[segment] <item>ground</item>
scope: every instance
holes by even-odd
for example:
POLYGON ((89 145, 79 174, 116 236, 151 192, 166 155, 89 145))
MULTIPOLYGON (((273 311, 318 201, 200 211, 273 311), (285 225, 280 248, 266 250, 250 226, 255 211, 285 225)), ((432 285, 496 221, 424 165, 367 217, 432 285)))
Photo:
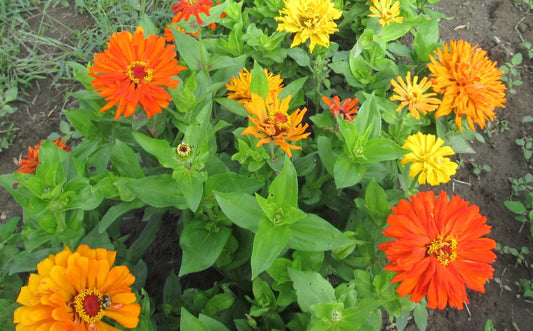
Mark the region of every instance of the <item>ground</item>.
MULTIPOLYGON (((533 170, 531 161, 527 162, 515 140, 527 136, 533 136, 533 124, 522 123, 522 117, 533 114, 528 103, 533 99, 533 90, 529 87, 533 84, 532 61, 528 62, 526 50, 521 44, 525 41, 533 42, 533 14, 521 0, 487 0, 483 1, 443 0, 433 8, 450 17, 441 21, 441 37, 443 41, 464 39, 488 51, 489 57, 500 65, 507 63, 516 52, 524 53, 524 64, 518 68, 524 84, 516 88, 516 94, 508 94, 505 108, 496 110, 498 119, 489 131, 481 132, 487 143, 472 142, 476 154, 463 154, 459 156, 463 165, 453 182, 445 186, 446 190, 478 206, 493 228, 489 236, 502 245, 516 248, 527 247, 533 250, 532 240, 527 227, 521 230, 521 224, 514 219, 514 215, 504 207, 503 202, 511 198, 512 189, 509 179, 522 177, 533 170), (473 174, 474 168, 483 165, 490 165, 490 171, 482 172, 479 178, 473 174), (514 7, 515 2, 522 3, 521 7, 514 7)), ((498 258, 494 264, 494 280, 488 281, 485 294, 469 291, 470 305, 464 310, 449 309, 441 311, 430 311, 428 330, 484 330, 486 322, 490 319, 497 330, 530 330, 533 326, 533 303, 522 296, 522 290, 515 284, 521 279, 533 279, 533 271, 528 265, 533 262, 531 254, 526 256, 525 263, 508 254, 497 251, 498 258)), ((26 152, 28 146, 33 146, 53 132, 59 130, 59 123, 64 117, 61 110, 73 107, 71 101, 64 99, 65 91, 71 88, 63 83, 51 84, 52 77, 34 82, 32 89, 26 89, 23 101, 17 102, 18 111, 7 117, 7 121, 15 123, 18 128, 17 136, 10 148, 0 152, 0 174, 12 172, 18 167, 13 162, 26 152)), ((59 7, 48 10, 48 14, 67 24, 92 24, 90 17, 76 13, 72 7, 59 7)), ((3 220, 21 215, 21 210, 6 190, 0 187, 0 213, 3 220)), ((54 25, 49 25, 45 33, 54 34, 54 25)))

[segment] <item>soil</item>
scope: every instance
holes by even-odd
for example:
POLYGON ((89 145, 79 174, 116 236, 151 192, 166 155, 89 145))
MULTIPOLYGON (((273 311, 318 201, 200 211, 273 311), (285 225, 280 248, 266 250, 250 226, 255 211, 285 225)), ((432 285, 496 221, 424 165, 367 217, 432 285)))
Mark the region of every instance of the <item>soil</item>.
MULTIPOLYGON (((525 5, 514 7, 515 0, 487 0, 483 1, 443 0, 433 7, 450 18, 441 20, 441 37, 443 41, 463 39, 479 46, 489 52, 489 57, 500 65, 509 62, 514 53, 521 52, 524 56, 524 63, 519 69, 524 84, 516 88, 517 93, 507 95, 506 108, 497 110, 498 122, 494 123, 490 132, 481 132, 487 143, 471 142, 476 154, 464 154, 459 156, 463 165, 452 182, 443 188, 479 206, 482 214, 486 216, 493 229, 489 236, 501 245, 517 248, 527 247, 533 251, 532 239, 527 226, 521 231, 521 224, 514 219, 514 215, 504 207, 503 202, 511 198, 512 189, 508 178, 518 178, 533 172, 532 161, 527 162, 515 140, 528 135, 533 137, 533 124, 521 123, 522 117, 533 114, 528 104, 533 98, 533 91, 530 87, 533 83, 532 62, 527 60, 526 50, 521 44, 525 41, 533 42, 533 14, 525 5), (474 165, 489 165, 491 170, 476 177, 473 173, 474 165)), ((484 330, 487 320, 491 320, 497 330, 533 330, 533 302, 524 298, 517 282, 521 279, 533 279, 533 269, 529 267, 533 260, 532 254, 526 255, 525 262, 521 262, 511 255, 497 251, 498 258, 493 265, 495 279, 486 283, 486 293, 468 292, 470 303, 467 309, 430 310, 428 330, 484 330)), ((65 96, 65 91, 73 89, 73 85, 51 84, 52 77, 34 82, 33 88, 25 91, 24 99, 14 104, 20 109, 6 118, 9 123, 13 122, 18 129, 17 137, 9 149, 0 152, 0 174, 14 172, 17 168, 15 161, 26 152, 28 146, 33 146, 53 132, 59 130, 59 122, 63 119, 62 110, 75 107, 65 96)), ((89 17, 76 13, 73 7, 58 7, 46 13, 69 26, 93 23, 89 17)), ((5 189, 0 188, 0 213, 3 221, 22 214, 20 207, 5 189)), ((170 270, 179 267, 174 263, 156 273, 157 277, 149 278, 152 289, 161 289, 164 283, 153 284, 159 280, 163 281, 170 270)), ((175 230, 161 230, 157 242, 174 238, 168 245, 177 245, 175 230)), ((48 35, 58 34, 57 28, 49 24, 44 33, 48 35)), ((165 261, 160 251, 155 259, 165 261)), ((150 249, 147 254, 153 254, 156 250, 150 249)), ((162 293, 153 293, 156 297, 162 293)))

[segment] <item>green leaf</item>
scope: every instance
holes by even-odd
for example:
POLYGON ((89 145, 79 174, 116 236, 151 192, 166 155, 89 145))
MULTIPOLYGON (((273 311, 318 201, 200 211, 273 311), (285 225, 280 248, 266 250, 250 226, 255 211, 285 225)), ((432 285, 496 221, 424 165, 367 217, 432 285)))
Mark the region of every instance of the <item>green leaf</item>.
POLYGON ((427 308, 425 303, 419 302, 419 303, 415 305, 415 307, 413 311, 413 315, 415 322, 419 329, 423 331, 426 330, 428 323, 428 313, 427 308))
POLYGON ((265 217, 255 197, 252 196, 245 193, 237 192, 228 193, 218 192, 213 192, 216 199, 220 207, 226 216, 235 224, 241 227, 249 230, 255 233, 259 228, 259 221, 265 217))
POLYGON ((319 136, 317 139, 317 147, 319 154, 320 160, 330 175, 334 175, 334 165, 337 158, 332 151, 331 142, 326 136, 319 136))
POLYGON ((127 252, 127 261, 132 264, 137 264, 138 262, 153 242, 159 230, 161 224, 162 218, 162 214, 153 214, 146 222, 146 224, 138 238, 132 243, 127 252))
POLYGON ((524 205, 519 201, 504 201, 504 205, 511 211, 516 214, 520 215, 524 215, 527 211, 524 205))
MULTIPOLYGON (((199 314, 199 320, 205 325, 212 331, 230 331, 225 325, 215 319, 204 314, 199 314)), ((219 307, 229 306, 226 309, 234 302, 234 298, 224 293, 225 294, 219 294, 210 299, 206 305, 207 306, 211 306, 211 305, 219 307)))
POLYGON ((109 208, 100 221, 97 228, 99 233, 104 233, 108 227, 112 225, 114 221, 118 219, 123 214, 131 210, 141 208, 146 204, 144 202, 138 199, 136 199, 130 202, 121 202, 109 208))
POLYGON ((174 147, 171 147, 168 141, 164 140, 160 140, 149 137, 137 132, 132 132, 133 136, 140 145, 145 150, 156 157, 161 165, 167 168, 174 169, 182 164, 178 157, 174 147))
POLYGON ((150 15, 141 15, 140 23, 139 25, 143 27, 144 33, 144 38, 148 38, 149 35, 153 35, 157 34, 157 30, 154 24, 151 20, 149 16, 150 15))
POLYGON ((201 54, 207 54, 207 52, 203 46, 199 43, 197 39, 182 32, 176 29, 171 29, 173 36, 175 40, 175 44, 180 56, 180 65, 184 61, 187 67, 192 70, 197 70, 202 68, 201 54))
POLYGON ((376 138, 368 141, 363 148, 363 152, 364 158, 358 158, 354 161, 366 164, 398 159, 408 152, 408 151, 401 148, 398 144, 391 140, 386 138, 376 138))
POLYGON ((73 193, 69 200, 68 204, 64 210, 79 208, 86 210, 90 210, 94 209, 98 207, 102 201, 104 197, 101 191, 95 186, 91 186, 88 179, 84 177, 76 177, 67 183, 64 188, 64 192, 73 192, 73 193))
POLYGON ((291 248, 304 251, 325 251, 344 246, 352 242, 343 234, 343 233, 327 221, 314 214, 307 214, 307 216, 290 225, 291 232, 291 236, 287 245, 291 248))
POLYGON ((311 271, 302 271, 291 268, 288 268, 289 276, 293 282, 293 286, 296 292, 298 304, 303 312, 309 312, 312 305, 320 303, 336 303, 335 292, 332 286, 322 275, 317 272, 311 271))
POLYGON ((255 61, 251 74, 252 74, 252 78, 250 86, 250 93, 256 93, 260 95, 264 100, 269 92, 269 85, 268 80, 263 68, 255 61))
POLYGON ((308 52, 304 51, 303 49, 298 47, 293 47, 295 48, 290 48, 287 53, 290 57, 294 59, 299 66, 302 67, 310 66, 311 62, 311 60, 308 52))
POLYGON ((413 43, 413 51, 415 56, 419 61, 421 63, 425 63, 429 62, 429 55, 438 44, 439 33, 439 29, 438 18, 432 18, 423 23, 418 25, 416 31, 413 43))
POLYGON ((388 199, 385 190, 378 184, 374 178, 372 178, 366 189, 364 197, 366 206, 374 220, 379 221, 380 226, 383 220, 384 221, 390 212, 388 204, 388 199))
POLYGON ((214 192, 214 191, 227 193, 234 192, 242 192, 246 193, 251 194, 255 192, 262 187, 264 184, 248 176, 241 175, 234 172, 224 172, 212 175, 208 178, 205 184, 205 190, 206 194, 210 194, 214 192))
POLYGON ((140 199, 147 204, 158 208, 173 207, 180 209, 186 209, 188 206, 183 195, 181 186, 168 174, 163 174, 161 175, 151 176, 138 179, 127 183, 127 187, 140 199))
MULTIPOLYGON (((362 104, 355 117, 353 121, 353 125, 357 128, 357 132, 366 132, 370 126, 371 128, 367 139, 371 139, 379 137, 381 132, 381 124, 382 122, 380 113, 376 99, 373 92, 362 104)), ((349 147, 354 145, 348 144, 349 147)))
POLYGON ((206 180, 206 176, 202 174, 197 171, 188 171, 187 169, 181 170, 175 171, 173 175, 174 180, 180 185, 185 199, 189 208, 194 212, 196 211, 201 201, 203 194, 203 184, 206 180))
POLYGON ((181 296, 182 292, 182 288, 179 279, 172 269, 165 282, 163 290, 163 304, 171 304, 178 301, 181 296))
POLYGON ((241 116, 246 117, 248 116, 248 112, 244 106, 240 103, 234 100, 226 98, 216 98, 215 101, 221 105, 223 107, 236 114, 241 116))
POLYGON ((277 226, 268 220, 264 219, 259 222, 259 228, 254 239, 251 261, 252 275, 252 279, 256 278, 259 274, 269 268, 273 262, 285 248, 290 237, 291 233, 289 226, 285 225, 277 226))
POLYGON ((131 148, 119 140, 117 139, 115 142, 111 155, 111 162, 113 169, 117 171, 121 176, 132 178, 141 178, 145 176, 139 164, 139 162, 135 153, 131 148))
POLYGON ((340 154, 335 163, 333 171, 333 174, 336 186, 339 189, 352 186, 360 182, 364 176, 367 170, 365 165, 360 163, 354 163, 345 153, 340 154))
POLYGON ((282 170, 271 183, 269 190, 269 201, 271 197, 276 206, 283 208, 298 208, 298 186, 296 170, 288 157, 285 157, 284 165, 282 170))
POLYGON ((356 145, 360 137, 358 128, 356 127, 354 123, 345 120, 341 120, 340 122, 339 120, 339 130, 341 133, 344 139, 346 145, 349 150, 352 150, 356 145))
MULTIPOLYGON (((294 106, 293 103, 296 99, 295 97, 298 93, 302 91, 303 86, 307 80, 307 77, 303 77, 293 81, 286 86, 282 89, 278 96, 279 100, 283 100, 284 99, 290 95, 292 98, 289 104, 289 108, 292 108, 294 106)), ((299 48, 290 48, 293 49, 298 49, 302 50, 299 48)))
MULTIPOLYGON (((185 330, 206 331, 212 331, 212 329, 195 317, 183 307, 181 308, 180 329, 181 330, 185 330)), ((180 33, 182 32, 177 32, 180 33)))
POLYGON ((213 225, 210 232, 206 227, 207 223, 202 221, 191 221, 185 225, 180 236, 180 246, 183 252, 182 261, 179 273, 179 276, 204 270, 212 266, 220 255, 231 233, 231 229, 221 225, 213 225))

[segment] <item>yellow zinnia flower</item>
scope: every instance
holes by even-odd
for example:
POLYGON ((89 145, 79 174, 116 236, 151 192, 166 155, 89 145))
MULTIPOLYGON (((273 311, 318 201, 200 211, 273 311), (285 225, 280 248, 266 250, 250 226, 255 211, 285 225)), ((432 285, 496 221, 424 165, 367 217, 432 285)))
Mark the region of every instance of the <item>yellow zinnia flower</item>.
POLYGON ((404 82, 401 76, 397 77, 398 82, 390 80, 396 94, 390 97, 390 101, 401 101, 400 105, 397 107, 396 112, 409 105, 409 110, 415 119, 419 119, 420 117, 419 112, 425 115, 428 112, 434 111, 440 103, 439 99, 432 97, 438 94, 435 93, 424 93, 431 87, 431 83, 426 76, 418 83, 418 76, 415 76, 411 82, 411 73, 407 72, 406 77, 404 82))
POLYGON ((498 107, 504 107, 506 86, 501 82, 501 76, 504 72, 497 69, 496 62, 493 62, 486 56, 487 52, 463 40, 455 41, 451 40, 449 45, 445 44, 443 48, 435 51, 436 58, 430 55, 431 64, 427 64, 433 78, 432 83, 434 91, 443 95, 443 100, 435 115, 436 117, 445 116, 454 111, 456 116, 455 121, 460 131, 462 131, 461 123, 463 115, 466 115, 467 122, 470 128, 475 131, 474 121, 482 130, 486 125, 486 120, 491 121, 495 118, 494 109, 498 107))
POLYGON ((330 42, 329 35, 338 31, 336 23, 333 20, 341 17, 342 11, 335 8, 333 3, 329 0, 285 0, 285 8, 279 11, 280 17, 274 18, 278 21, 283 22, 278 25, 277 30, 296 34, 291 45, 293 47, 305 42, 310 38, 310 43, 309 47, 311 54, 316 44, 323 46, 327 48, 330 42))
POLYGON ((304 131, 308 128, 308 124, 302 125, 301 122, 307 110, 306 108, 296 110, 292 114, 288 114, 289 103, 291 99, 290 95, 281 101, 276 97, 274 97, 270 94, 264 99, 256 93, 252 93, 251 102, 244 105, 250 114, 249 120, 253 125, 245 129, 242 133, 244 135, 250 134, 260 139, 256 146, 257 147, 272 141, 283 149, 287 153, 289 157, 292 157, 291 149, 303 149, 299 146, 293 145, 287 141, 296 141, 307 138, 311 133, 304 131))
POLYGON ((119 330, 104 322, 104 317, 113 319, 127 328, 135 328, 139 322, 140 306, 136 301, 136 295, 131 292, 130 286, 134 283, 135 279, 126 266, 112 266, 115 260, 116 252, 100 249, 92 249, 85 245, 80 245, 73 254, 68 247, 56 255, 51 255, 37 265, 37 274, 30 274, 27 286, 22 287, 16 302, 22 305, 14 311, 14 322, 19 330, 119 330))
POLYGON ((426 182, 434 186, 448 182, 451 176, 455 174, 458 164, 444 156, 454 155, 455 153, 451 147, 447 146, 441 147, 444 143, 442 139, 430 134, 425 135, 420 132, 409 136, 402 147, 411 151, 402 158, 401 165, 411 162, 409 177, 414 178, 419 174, 418 180, 419 184, 425 184, 426 182))
MULTIPOLYGON (((227 96, 228 99, 232 99, 244 105, 245 104, 251 101, 250 87, 252 79, 252 74, 244 67, 239 73, 238 77, 233 76, 229 83, 226 87, 228 91, 227 96)), ((275 75, 264 68, 264 71, 267 77, 268 82, 269 86, 269 94, 276 96, 280 93, 283 88, 283 80, 279 75, 275 75)))
POLYGON ((404 17, 400 17, 400 2, 396 1, 392 3, 393 0, 371 0, 374 5, 370 7, 370 11, 374 14, 370 14, 369 17, 373 17, 380 18, 378 22, 379 22, 382 27, 388 25, 393 22, 402 23, 404 17))

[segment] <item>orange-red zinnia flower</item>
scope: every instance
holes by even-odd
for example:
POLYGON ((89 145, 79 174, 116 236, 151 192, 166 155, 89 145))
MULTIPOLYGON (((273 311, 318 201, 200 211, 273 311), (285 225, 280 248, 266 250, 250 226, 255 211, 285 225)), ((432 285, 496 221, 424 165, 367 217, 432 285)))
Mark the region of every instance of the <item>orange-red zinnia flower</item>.
POLYGON ((308 124, 302 125, 301 122, 307 110, 306 108, 296 110, 292 114, 288 114, 289 103, 291 99, 290 95, 281 101, 270 94, 264 99, 256 93, 252 93, 251 102, 244 104, 249 113, 249 120, 253 125, 248 127, 242 133, 243 135, 250 134, 260 139, 256 146, 258 147, 271 141, 282 148, 291 158, 292 156, 291 149, 303 149, 299 146, 293 145, 287 141, 297 141, 305 138, 311 134, 304 131, 308 128, 308 124))
POLYGON ((92 249, 85 245, 80 245, 74 253, 67 247, 61 252, 56 255, 51 255, 37 265, 37 274, 31 274, 27 286, 22 287, 17 300, 22 306, 16 309, 14 313, 14 322, 17 326, 17 330, 72 330, 85 331, 104 330, 109 331, 118 330, 105 322, 104 318, 110 318, 128 328, 135 328, 139 321, 140 305, 136 303, 136 295, 131 292, 130 286, 134 283, 135 279, 126 266, 112 266, 115 260, 116 252, 100 248, 92 249))
POLYGON ((391 263, 384 268, 397 273, 391 282, 400 282, 397 292, 402 296, 411 295, 410 300, 417 303, 426 295, 428 308, 444 309, 448 304, 452 307, 463 308, 463 303, 468 303, 465 286, 475 291, 484 292, 484 285, 488 279, 492 279, 494 270, 489 264, 495 260, 496 256, 492 251, 496 246, 495 240, 481 237, 489 233, 491 228, 486 222, 486 218, 479 213, 479 208, 456 196, 448 200, 446 192, 442 191, 436 200, 433 190, 411 196, 411 202, 402 199, 397 206, 392 208, 394 214, 390 214, 387 221, 389 225, 383 234, 396 240, 378 245, 384 251, 391 263))
POLYGON ((435 58, 430 56, 431 63, 426 65, 432 73, 432 83, 434 91, 443 95, 443 100, 435 115, 436 117, 445 116, 455 111, 455 122, 461 132, 461 118, 465 115, 470 128, 475 131, 474 122, 482 129, 486 126, 486 120, 491 121, 495 118, 494 109, 498 107, 504 107, 506 86, 501 82, 501 76, 504 72, 497 69, 496 64, 487 57, 487 52, 463 40, 452 41, 435 51, 435 58))
POLYGON ((178 0, 177 4, 172 5, 173 11, 177 17, 177 21, 180 21, 181 19, 185 19, 185 21, 188 21, 191 15, 194 15, 199 25, 203 24, 203 22, 198 14, 203 13, 209 16, 209 10, 212 6, 212 2, 209 0, 178 0))
POLYGON ((107 44, 108 48, 102 53, 95 54, 94 65, 89 68, 90 74, 94 78, 91 82, 96 91, 108 102, 100 111, 105 111, 117 105, 115 120, 123 113, 126 118, 132 115, 140 103, 149 118, 168 106, 171 97, 163 87, 176 88, 179 81, 173 77, 186 68, 179 65, 172 45, 165 46, 165 38, 152 35, 145 39, 142 26, 137 28, 133 36, 128 30, 113 34, 107 44))
MULTIPOLYGON (((28 147, 28 153, 20 159, 18 163, 19 167, 17 170, 17 172, 28 174, 35 174, 37 166, 41 163, 39 160, 39 151, 41 144, 42 146, 42 141, 33 147, 28 147)), ((57 146, 59 148, 70 152, 70 146, 65 143, 61 138, 59 138, 53 141, 57 146)))
POLYGON ((355 106, 359 100, 358 98, 353 98, 355 99, 348 98, 344 101, 342 105, 339 97, 334 95, 332 99, 330 99, 326 96, 322 96, 322 101, 327 104, 330 110, 336 119, 340 113, 342 119, 352 122, 354 118, 354 116, 357 112, 359 107, 355 107, 355 106))

